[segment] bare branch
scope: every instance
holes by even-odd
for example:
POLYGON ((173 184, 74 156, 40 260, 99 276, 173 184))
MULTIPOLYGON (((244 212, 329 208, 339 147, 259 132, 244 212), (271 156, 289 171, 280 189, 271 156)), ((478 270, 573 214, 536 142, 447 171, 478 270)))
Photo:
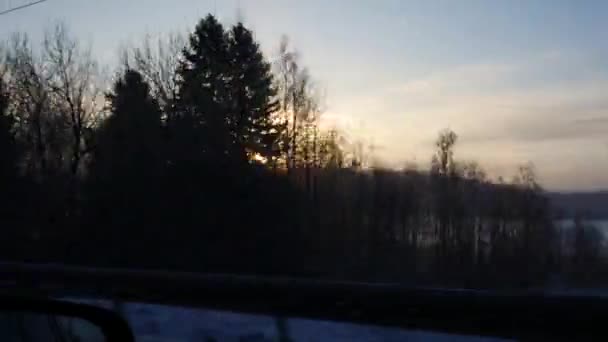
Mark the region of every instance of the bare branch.
POLYGON ((95 124, 97 114, 100 110, 97 104, 97 99, 100 95, 99 87, 95 83, 95 79, 98 73, 97 63, 92 59, 90 47, 85 49, 81 48, 76 40, 69 36, 66 26, 62 24, 57 24, 52 31, 47 31, 44 41, 43 60, 49 71, 49 87, 57 112, 62 115, 62 122, 69 131, 70 171, 73 175, 77 175, 80 169, 84 155, 87 150, 85 138, 85 132, 95 124))
POLYGON ((181 60, 181 53, 186 43, 183 35, 178 33, 174 33, 164 36, 160 36, 155 42, 148 34, 141 45, 125 49, 122 54, 123 66, 127 68, 134 69, 142 74, 151 87, 152 96, 158 99, 161 106, 166 115, 170 115, 174 101, 177 95, 178 89, 178 74, 176 72, 181 60))

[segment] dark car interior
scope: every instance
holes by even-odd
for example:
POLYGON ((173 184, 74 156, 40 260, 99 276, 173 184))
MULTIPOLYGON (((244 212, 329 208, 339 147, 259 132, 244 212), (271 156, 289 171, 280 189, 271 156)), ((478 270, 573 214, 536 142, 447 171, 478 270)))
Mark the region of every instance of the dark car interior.
POLYGON ((139 271, 135 272, 106 269, 91 271, 76 267, 37 265, 3 264, 0 268, 1 279, 15 279, 14 283, 2 289, 0 300, 0 311, 4 314, 26 313, 79 318, 99 327, 108 341, 128 341, 134 339, 128 322, 115 311, 62 299, 67 294, 92 299, 103 299, 160 304, 178 307, 200 308, 281 317, 293 317, 434 332, 458 335, 498 338, 527 341, 601 341, 606 339, 608 333, 599 328, 608 316, 608 299, 593 297, 551 295, 529 291, 518 293, 508 292, 408 288, 398 285, 314 281, 292 278, 276 278, 139 271))

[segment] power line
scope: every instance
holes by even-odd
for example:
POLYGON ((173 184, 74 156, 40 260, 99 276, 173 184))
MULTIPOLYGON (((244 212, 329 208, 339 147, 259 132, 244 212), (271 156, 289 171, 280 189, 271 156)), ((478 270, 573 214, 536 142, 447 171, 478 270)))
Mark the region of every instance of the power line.
POLYGON ((3 15, 29 7, 42 3, 48 1, 46 0, 39 0, 37 1, 36 1, 19 6, 5 10, 0 12, 0 16, 3 15))

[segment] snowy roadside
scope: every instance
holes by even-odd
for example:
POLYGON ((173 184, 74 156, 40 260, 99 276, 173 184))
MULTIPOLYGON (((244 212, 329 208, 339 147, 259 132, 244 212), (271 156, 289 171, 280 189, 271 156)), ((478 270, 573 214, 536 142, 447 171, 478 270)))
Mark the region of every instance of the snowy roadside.
MULTIPOLYGON (((193 342, 262 342, 281 341, 276 317, 236 313, 221 311, 135 303, 114 303, 110 301, 102 300, 74 299, 70 300, 120 311, 123 316, 129 321, 138 342, 172 342, 176 341, 193 342)), ((361 341, 408 341, 415 342, 422 341, 441 342, 445 341, 466 342, 491 342, 506 341, 499 339, 453 335, 379 327, 325 321, 291 318, 287 320, 287 334, 291 342, 315 342, 330 341, 334 342, 361 341)))

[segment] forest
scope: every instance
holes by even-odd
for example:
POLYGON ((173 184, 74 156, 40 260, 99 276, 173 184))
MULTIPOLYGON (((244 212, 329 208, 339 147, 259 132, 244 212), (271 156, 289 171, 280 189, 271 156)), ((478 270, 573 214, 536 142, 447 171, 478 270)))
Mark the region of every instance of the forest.
POLYGON ((157 41, 150 39, 121 51, 120 66, 110 72, 101 67, 84 43, 75 40, 64 24, 53 26, 39 44, 31 42, 26 34, 16 33, 3 44, 0 60, 0 194, 1 260, 60 263, 89 266, 222 273, 257 274, 473 288, 527 288, 561 283, 573 286, 602 286, 608 279, 602 234, 579 216, 571 232, 556 228, 552 205, 538 181, 533 164, 523 164, 510 180, 490 178, 478 161, 460 160, 455 153, 459 135, 448 129, 438 132, 435 155, 429 156, 429 165, 409 165, 397 171, 372 165, 365 144, 346 140, 344 132, 321 125, 324 109, 323 93, 287 39, 280 42, 276 56, 265 56, 253 32, 241 22, 228 26, 207 14, 187 36, 171 35, 157 41))

